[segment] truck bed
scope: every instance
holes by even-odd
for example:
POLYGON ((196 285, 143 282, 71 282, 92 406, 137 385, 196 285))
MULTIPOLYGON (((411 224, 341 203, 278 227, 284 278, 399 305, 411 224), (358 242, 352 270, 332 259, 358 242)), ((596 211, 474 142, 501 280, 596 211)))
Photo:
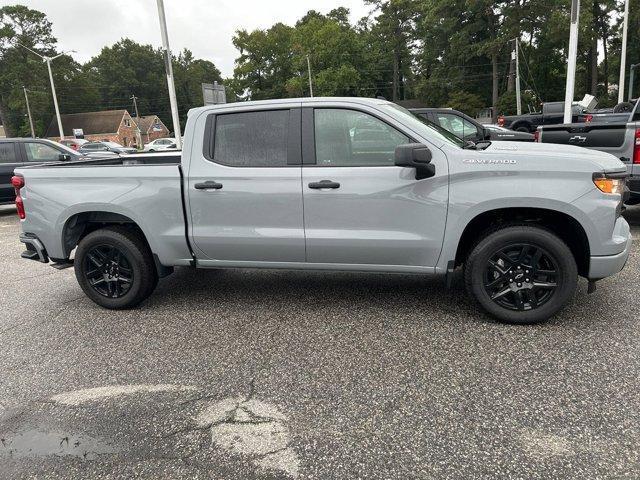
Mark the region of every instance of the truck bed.
POLYGON ((117 216, 124 221, 132 221, 145 231, 152 249, 158 256, 160 262, 184 264, 188 265, 192 258, 187 244, 185 212, 183 202, 183 181, 179 153, 154 154, 139 154, 71 162, 60 162, 16 169, 16 174, 23 177, 25 185, 21 192, 27 213, 26 227, 28 232, 37 236, 44 243, 51 258, 68 258, 69 246, 65 243, 75 226, 88 219, 81 214, 90 203, 92 212, 108 212, 110 217, 117 216))

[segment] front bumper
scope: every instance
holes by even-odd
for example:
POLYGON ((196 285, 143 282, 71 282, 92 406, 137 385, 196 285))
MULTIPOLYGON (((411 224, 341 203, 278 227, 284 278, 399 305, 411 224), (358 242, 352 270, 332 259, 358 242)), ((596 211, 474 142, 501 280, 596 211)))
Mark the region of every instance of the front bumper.
POLYGON ((21 243, 24 243, 27 249, 21 254, 22 258, 38 261, 42 263, 48 263, 49 261, 48 255, 44 246, 40 240, 33 235, 25 234, 21 234, 19 238, 21 243))
POLYGON ((623 269, 629 257, 632 245, 633 239, 629 225, 622 217, 618 221, 622 228, 616 232, 616 236, 623 239, 624 245, 623 251, 615 255, 599 256, 591 256, 588 276, 589 280, 597 280, 617 274, 623 269))

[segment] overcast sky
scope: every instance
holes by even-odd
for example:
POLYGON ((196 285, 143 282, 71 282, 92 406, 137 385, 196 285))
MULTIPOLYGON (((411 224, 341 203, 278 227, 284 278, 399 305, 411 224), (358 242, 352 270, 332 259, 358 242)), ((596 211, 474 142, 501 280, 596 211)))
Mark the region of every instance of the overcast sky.
MULTIPOLYGON (((325 13, 340 5, 350 9, 352 22, 368 14, 371 9, 361 0, 165 0, 170 45, 173 53, 188 47, 196 57, 213 61, 225 77, 232 76, 235 58, 238 54, 231 41, 234 32, 238 29, 251 29, 268 27, 279 21, 291 25, 309 10, 314 9, 325 13)), ((60 49, 78 51, 73 55, 78 61, 85 62, 98 53, 103 46, 111 45, 126 36, 140 43, 161 46, 156 0, 0 0, 0 6, 19 3, 44 12, 53 24, 53 32, 58 40, 60 49)))

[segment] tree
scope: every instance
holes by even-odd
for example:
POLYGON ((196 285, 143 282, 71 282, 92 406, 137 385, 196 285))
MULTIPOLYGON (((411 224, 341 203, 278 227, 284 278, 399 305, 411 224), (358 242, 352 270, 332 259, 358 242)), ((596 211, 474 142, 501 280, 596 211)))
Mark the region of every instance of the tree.
MULTIPOLYGON (((43 13, 21 5, 0 7, 0 121, 4 126, 8 136, 24 134, 28 133, 28 122, 24 116, 26 112, 22 86, 27 85, 40 94, 46 96, 48 79, 46 69, 38 57, 29 52, 17 43, 51 56, 55 51, 56 40, 52 34, 51 24, 43 13)), ((41 116, 50 113, 44 98, 35 94, 31 105, 38 129, 42 129, 41 116)), ((69 58, 60 58, 61 63, 69 62, 69 58)))

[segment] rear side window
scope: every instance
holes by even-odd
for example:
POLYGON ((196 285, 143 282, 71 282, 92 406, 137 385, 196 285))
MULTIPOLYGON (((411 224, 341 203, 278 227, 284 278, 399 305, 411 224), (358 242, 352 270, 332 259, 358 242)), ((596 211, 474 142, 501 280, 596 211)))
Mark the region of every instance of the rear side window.
POLYGON ((0 145, 0 164, 5 163, 17 163, 15 152, 14 143, 10 142, 2 142, 0 145))
POLYGON ((289 115, 289 110, 276 110, 272 111, 249 112, 217 115, 215 121, 215 130, 213 160, 218 163, 235 167, 276 167, 287 166, 288 125, 289 115))

